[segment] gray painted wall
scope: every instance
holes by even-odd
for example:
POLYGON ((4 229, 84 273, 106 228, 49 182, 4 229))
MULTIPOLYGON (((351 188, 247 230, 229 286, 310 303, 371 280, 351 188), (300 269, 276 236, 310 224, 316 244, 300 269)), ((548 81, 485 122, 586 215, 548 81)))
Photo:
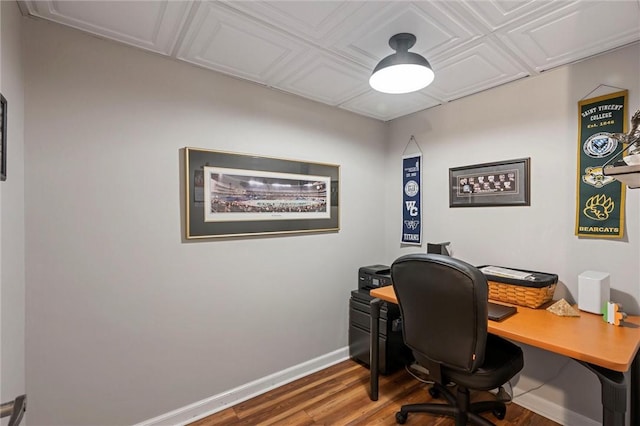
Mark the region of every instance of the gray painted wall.
MULTIPOLYGON (((640 107, 640 45, 636 45, 511 84, 391 122, 386 187, 389 200, 385 213, 387 257, 391 259, 417 249, 399 246, 401 191, 400 156, 412 133, 424 151, 424 239, 432 242, 451 241, 455 256, 477 265, 491 264, 557 273, 561 282, 555 296, 577 301, 578 275, 585 270, 607 271, 611 274, 612 300, 622 303, 625 311, 638 315, 640 287, 640 190, 627 190, 626 207, 626 232, 622 240, 578 238, 574 235, 576 211, 576 172, 578 117, 577 102, 602 84, 629 89, 628 116, 640 107), (448 168, 517 158, 531 157, 531 207, 448 208, 448 168)), ((601 420, 600 387, 594 375, 574 362, 565 367, 560 377, 532 394, 596 420, 601 420)), ((530 347, 525 353, 525 370, 517 385, 523 391, 553 378, 568 360, 530 347)), ((607 93, 619 90, 609 88, 607 93)))
MULTIPOLYGON (((638 107, 638 45, 400 119, 387 125, 98 39, 42 21, 27 20, 25 31, 26 142, 27 384, 30 400, 29 425, 128 424, 142 421, 344 347, 347 342, 347 300, 359 265, 390 262, 400 254, 419 249, 400 247, 400 155, 413 133, 425 154, 425 241, 452 241, 455 255, 474 263, 491 263, 557 272, 562 282, 557 295, 577 298, 577 275, 588 268, 610 271, 614 293, 631 313, 638 313, 640 238, 640 191, 627 191, 627 237, 621 241, 579 239, 574 236, 577 101, 602 83, 630 89, 630 111, 638 107), (181 166, 179 150, 188 146, 341 164, 341 232, 329 234, 183 243, 181 236, 181 166), (527 156, 532 158, 532 206, 525 208, 448 209, 448 167, 527 156)), ((525 390, 548 379, 564 366, 560 377, 534 394, 596 420, 600 417, 599 382, 577 365, 534 348, 526 348, 526 368, 517 385, 525 390)))
POLYGON ((27 384, 30 400, 29 423, 35 425, 109 425, 130 424, 148 419, 347 346, 349 291, 357 287, 357 267, 382 260, 384 242, 383 227, 385 127, 382 123, 89 36, 47 22, 28 20, 25 33, 26 72, 27 240, 27 384), (183 188, 180 149, 187 146, 336 164, 341 166, 341 232, 328 234, 183 242, 180 194, 183 188))
MULTIPOLYGON (((0 91, 8 101, 7 149, 8 162, 8 179, 0 184, 0 374, 0 402, 10 402, 17 396, 25 393, 25 263, 24 208, 24 94, 21 36, 22 18, 15 2, 0 2, 1 15, 0 26, 0 91)), ((8 423, 9 418, 4 418, 2 424, 8 423)))

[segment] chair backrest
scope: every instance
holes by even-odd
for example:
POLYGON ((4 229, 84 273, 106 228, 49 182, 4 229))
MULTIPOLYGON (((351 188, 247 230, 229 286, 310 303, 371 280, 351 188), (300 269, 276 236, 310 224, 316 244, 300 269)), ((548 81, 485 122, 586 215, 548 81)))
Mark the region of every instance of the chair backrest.
POLYGON ((487 317, 488 285, 485 276, 475 267, 458 259, 436 254, 410 254, 399 258, 391 265, 391 278, 401 311, 405 344, 414 352, 416 359, 425 358, 431 362, 464 371, 473 372, 483 363, 487 336, 487 317))

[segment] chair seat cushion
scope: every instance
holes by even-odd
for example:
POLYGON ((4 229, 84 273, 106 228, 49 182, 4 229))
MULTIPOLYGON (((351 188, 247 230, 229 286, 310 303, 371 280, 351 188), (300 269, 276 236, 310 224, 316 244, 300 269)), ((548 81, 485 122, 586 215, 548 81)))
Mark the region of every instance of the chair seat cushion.
POLYGON ((481 390, 489 390, 497 388, 505 383, 522 370, 524 364, 523 357, 523 353, 520 347, 500 337, 488 333, 484 363, 474 373, 470 373, 449 368, 443 366, 443 374, 449 380, 467 388, 481 390))

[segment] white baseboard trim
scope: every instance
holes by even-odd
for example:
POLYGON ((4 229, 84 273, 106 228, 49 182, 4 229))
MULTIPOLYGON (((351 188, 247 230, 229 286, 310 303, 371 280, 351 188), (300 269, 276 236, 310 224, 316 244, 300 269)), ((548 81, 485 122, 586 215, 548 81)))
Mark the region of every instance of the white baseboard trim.
POLYGON ((257 396, 271 390, 348 359, 350 350, 346 347, 311 360, 224 392, 148 420, 136 424, 133 426, 164 426, 171 425, 182 426, 200 419, 257 396))
MULTIPOLYGON (((516 398, 513 402, 529 410, 565 426, 601 426, 601 422, 592 419, 572 411, 547 399, 542 398, 531 393, 527 393, 516 398)), ((512 391, 515 396, 527 390, 515 387, 512 391)))

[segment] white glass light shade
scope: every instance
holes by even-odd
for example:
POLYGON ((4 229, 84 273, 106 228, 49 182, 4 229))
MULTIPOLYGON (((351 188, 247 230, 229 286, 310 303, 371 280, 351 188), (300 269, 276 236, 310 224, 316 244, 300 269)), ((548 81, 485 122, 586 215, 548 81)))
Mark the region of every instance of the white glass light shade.
POLYGON ((429 85, 434 79, 434 73, 429 63, 425 58, 418 54, 407 51, 415 44, 416 40, 414 34, 404 33, 399 33, 390 38, 389 46, 397 52, 388 56, 381 60, 374 69, 369 81, 371 87, 376 90, 385 93, 395 94, 410 93, 421 89, 429 85))
POLYGON ((383 68, 374 72, 370 78, 369 83, 372 88, 380 92, 392 94, 399 94, 408 93, 420 90, 429 85, 434 79, 434 74, 432 70, 424 65, 408 64, 399 64, 383 68))

